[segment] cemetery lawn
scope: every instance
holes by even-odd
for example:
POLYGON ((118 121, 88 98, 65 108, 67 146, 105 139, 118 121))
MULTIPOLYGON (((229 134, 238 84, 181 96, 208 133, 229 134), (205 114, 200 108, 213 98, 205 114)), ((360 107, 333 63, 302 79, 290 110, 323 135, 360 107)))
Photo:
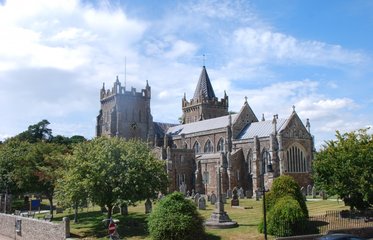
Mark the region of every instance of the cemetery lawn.
MULTIPOLYGON (((208 235, 207 239, 214 240, 232 240, 249 239, 256 240, 263 239, 263 235, 257 232, 257 227, 262 217, 262 201, 255 201, 255 199, 240 199, 240 207, 233 208, 229 205, 225 204, 225 210, 231 219, 238 222, 239 227, 230 229, 213 229, 205 228, 208 235)), ((73 223, 73 211, 66 210, 63 214, 56 214, 54 221, 60 222, 64 216, 68 216, 71 220, 71 232, 73 238, 96 239, 107 239, 107 230, 102 221, 106 218, 106 214, 102 214, 96 206, 79 210, 78 223, 73 223)), ((128 240, 147 239, 151 239, 146 229, 146 217, 144 204, 143 202, 135 206, 128 207, 129 213, 126 217, 119 214, 114 214, 113 218, 119 220, 118 231, 121 237, 128 240)), ((342 201, 338 201, 334 199, 328 200, 312 199, 307 202, 310 216, 321 215, 330 210, 341 210, 348 209, 342 201)), ((198 210, 204 218, 208 219, 215 208, 208 202, 206 210, 198 210)), ((274 239, 270 235, 268 239, 274 239)), ((158 205, 156 203, 153 208, 158 205)))

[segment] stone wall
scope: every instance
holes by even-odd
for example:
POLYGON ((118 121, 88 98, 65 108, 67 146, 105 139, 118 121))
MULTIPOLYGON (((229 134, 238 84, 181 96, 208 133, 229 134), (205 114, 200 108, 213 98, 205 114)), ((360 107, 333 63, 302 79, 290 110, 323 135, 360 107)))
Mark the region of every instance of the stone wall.
POLYGON ((23 217, 14 215, 0 214, 0 234, 10 238, 21 240, 29 240, 33 239, 44 240, 62 240, 69 236, 69 230, 67 232, 66 229, 69 229, 68 224, 69 223, 63 222, 59 223, 59 224, 36 219, 23 217), (20 231, 16 232, 16 221, 20 222, 20 231))

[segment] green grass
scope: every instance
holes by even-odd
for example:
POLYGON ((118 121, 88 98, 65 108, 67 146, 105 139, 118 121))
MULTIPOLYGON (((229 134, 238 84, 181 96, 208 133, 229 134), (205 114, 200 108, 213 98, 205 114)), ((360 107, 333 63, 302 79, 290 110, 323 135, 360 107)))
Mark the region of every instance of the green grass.
MULTIPOLYGON (((228 204, 225 205, 225 210, 231 219, 238 222, 239 227, 230 229, 219 230, 206 228, 209 240, 231 240, 250 239, 254 240, 259 239, 263 239, 263 235, 257 232, 257 227, 263 215, 262 211, 262 202, 254 199, 240 199, 240 208, 233 208, 228 204), (250 207, 250 209, 246 209, 243 207, 250 207)), ((61 221, 63 216, 68 216, 71 220, 71 232, 73 237, 88 239, 107 239, 107 230, 102 221, 107 215, 100 212, 98 207, 91 207, 88 209, 84 209, 79 212, 79 221, 77 224, 73 223, 73 212, 66 211, 62 214, 55 215, 54 221, 61 221)), ((150 239, 146 230, 146 219, 144 203, 140 203, 136 206, 129 207, 129 215, 125 216, 114 214, 114 218, 119 220, 118 229, 120 236, 130 240, 145 239, 150 239)), ((310 216, 320 215, 329 210, 339 210, 348 209, 341 201, 331 200, 320 200, 318 201, 307 201, 310 216)), ((208 204, 206 210, 200 210, 201 215, 207 220, 214 209, 213 205, 208 204)), ((268 239, 274 239, 270 235, 268 239)), ((155 208, 157 205, 153 205, 155 208)))

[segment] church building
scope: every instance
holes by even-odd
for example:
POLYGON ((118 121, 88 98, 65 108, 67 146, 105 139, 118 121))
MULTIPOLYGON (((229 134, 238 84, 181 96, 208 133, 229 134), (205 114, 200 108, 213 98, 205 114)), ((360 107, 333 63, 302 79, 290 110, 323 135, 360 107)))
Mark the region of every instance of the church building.
POLYGON ((276 113, 271 120, 265 120, 263 116, 260 122, 250 106, 246 97, 239 112, 232 115, 228 110, 229 101, 226 92, 220 100, 215 94, 205 66, 203 66, 193 97, 188 101, 185 94, 181 101, 183 115, 180 124, 172 124, 153 122, 150 106, 151 94, 151 89, 147 81, 145 88, 138 93, 134 87, 129 90, 122 86, 117 77, 112 89, 105 89, 105 85, 101 88, 100 95, 101 109, 97 118, 96 136, 116 136, 128 139, 137 138, 147 142, 159 159, 165 160, 166 170, 170 179, 169 191, 193 191, 208 194, 216 191, 217 177, 217 167, 221 167, 222 192, 228 192, 236 187, 242 189, 247 197, 251 197, 265 185, 266 190, 271 187, 273 179, 281 175, 292 175, 299 185, 305 187, 311 184, 311 163, 313 158, 314 146, 313 137, 310 132, 310 123, 307 118, 305 126, 296 112, 295 107, 288 117, 280 118, 276 113))

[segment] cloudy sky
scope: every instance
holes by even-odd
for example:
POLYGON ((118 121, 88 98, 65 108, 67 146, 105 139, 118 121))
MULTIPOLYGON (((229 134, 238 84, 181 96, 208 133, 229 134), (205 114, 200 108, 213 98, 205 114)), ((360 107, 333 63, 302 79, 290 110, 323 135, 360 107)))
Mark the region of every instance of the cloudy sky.
POLYGON ((152 88, 152 113, 155 121, 176 123, 181 114, 181 99, 185 92, 188 99, 192 98, 205 56, 205 64, 217 96, 222 98, 225 90, 230 98, 230 111, 238 111, 244 102, 245 96, 259 119, 263 113, 267 120, 276 114, 285 119, 291 114, 293 104, 302 120, 310 119, 312 132, 318 147, 327 139, 333 139, 336 130, 348 131, 371 126, 373 117, 373 43, 373 2, 365 0, 331 0, 325 1, 273 0, 167 1, 143 1, 13 0, 0 0, 0 141, 17 134, 43 119, 50 120, 54 136, 60 134, 65 136, 82 135, 91 139, 95 134, 96 117, 100 108, 99 91, 103 83, 111 87, 117 75, 124 85, 126 61, 126 87, 145 88, 146 79, 152 88))

